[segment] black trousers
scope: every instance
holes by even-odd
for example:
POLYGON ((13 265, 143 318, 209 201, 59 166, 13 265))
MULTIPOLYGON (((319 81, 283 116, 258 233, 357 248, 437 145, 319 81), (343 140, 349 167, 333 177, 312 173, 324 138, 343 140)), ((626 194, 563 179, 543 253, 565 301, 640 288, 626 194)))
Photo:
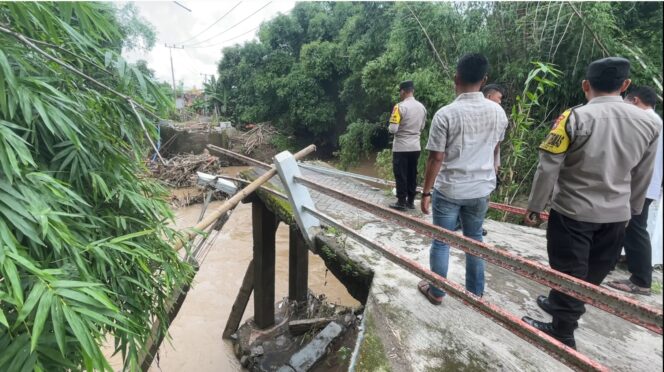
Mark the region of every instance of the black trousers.
POLYGON ((650 237, 647 228, 648 215, 649 207, 653 200, 646 197, 643 208, 642 213, 638 215, 633 215, 625 232, 624 244, 625 254, 627 259, 628 269, 631 274, 630 281, 637 286, 650 288, 652 283, 652 253, 650 237))
POLYGON ((415 198, 417 185, 417 168, 420 152, 421 151, 414 151, 410 152, 393 152, 393 170, 396 183, 397 197, 400 202, 413 202, 415 198))
MULTIPOLYGON (((601 283, 615 264, 620 253, 625 233, 625 222, 607 223, 593 223, 577 221, 562 215, 554 210, 551 210, 548 222, 547 234, 547 249, 551 268, 591 283, 597 285, 601 283)), ((584 302, 552 289, 549 295, 549 302, 551 306, 554 327, 559 335, 572 335, 578 325, 577 321, 585 311, 584 302)))

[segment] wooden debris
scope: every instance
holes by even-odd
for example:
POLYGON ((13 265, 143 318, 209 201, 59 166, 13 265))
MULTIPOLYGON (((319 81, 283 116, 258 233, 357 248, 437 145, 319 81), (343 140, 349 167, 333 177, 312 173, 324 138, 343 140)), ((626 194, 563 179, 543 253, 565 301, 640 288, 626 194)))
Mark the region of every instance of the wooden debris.
POLYGON ((277 134, 277 130, 272 126, 270 122, 263 123, 257 124, 252 129, 244 133, 241 138, 244 140, 243 148, 243 152, 247 155, 251 154, 253 150, 262 145, 269 142, 272 137, 277 134))
POLYGON ((212 155, 206 150, 201 154, 196 155, 192 154, 184 154, 175 156, 169 159, 167 164, 157 164, 152 166, 152 172, 155 177, 163 181, 169 186, 176 188, 194 186, 196 183, 196 172, 199 171, 212 174, 219 173, 222 165, 218 157, 212 155))

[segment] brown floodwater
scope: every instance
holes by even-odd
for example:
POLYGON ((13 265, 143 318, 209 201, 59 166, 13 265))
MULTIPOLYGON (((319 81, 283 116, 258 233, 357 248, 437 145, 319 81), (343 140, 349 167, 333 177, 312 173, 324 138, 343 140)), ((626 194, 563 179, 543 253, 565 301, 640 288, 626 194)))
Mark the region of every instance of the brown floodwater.
MULTIPOLYGON (((222 332, 252 255, 251 204, 240 204, 234 211, 212 246, 194 280, 194 284, 174 322, 170 326, 171 341, 165 341, 161 346, 158 358, 153 363, 149 371, 194 371, 198 372, 217 371, 233 371, 241 369, 232 349, 231 343, 221 339, 222 332)), ((309 262, 309 288, 317 294, 324 293, 329 301, 347 306, 359 306, 359 303, 348 294, 345 288, 332 274, 328 273, 322 260, 317 256, 310 253, 309 262)), ((277 230, 276 239, 276 299, 287 297, 288 287, 288 227, 282 223, 277 230)), ((200 213, 201 205, 194 205, 176 210, 176 225, 180 228, 194 225, 200 213)), ((253 316, 253 296, 245 312, 244 319, 253 316)), ((215 202, 210 204, 209 211, 223 202, 215 202)))
MULTIPOLYGON (((149 371, 177 372, 184 371, 206 372, 219 371, 238 371, 242 369, 235 356, 230 342, 222 339, 223 330, 240 287, 247 267, 252 257, 252 237, 251 204, 239 204, 213 243, 194 279, 194 283, 174 321, 169 328, 170 338, 164 341, 149 371)), ((324 293, 329 302, 351 307, 360 306, 359 302, 350 296, 344 286, 327 270, 323 260, 309 252, 309 288, 316 294, 324 293)), ((288 292, 288 252, 289 230, 285 224, 280 223, 276 236, 276 273, 275 296, 277 300, 286 297, 288 292)), ((200 216, 201 204, 174 209, 176 217, 175 224, 178 229, 194 226, 200 216)), ((201 192, 194 187, 172 191, 179 197, 191 197, 201 192)), ((248 166, 224 167, 221 173, 235 177, 248 166)), ((118 371, 122 370, 122 362, 119 356, 110 358, 112 368, 118 371)), ((243 321, 253 316, 253 294, 244 315, 243 321)), ((208 208, 208 213, 224 202, 215 200, 208 208)), ((111 353, 112 347, 106 347, 107 354, 111 353)))

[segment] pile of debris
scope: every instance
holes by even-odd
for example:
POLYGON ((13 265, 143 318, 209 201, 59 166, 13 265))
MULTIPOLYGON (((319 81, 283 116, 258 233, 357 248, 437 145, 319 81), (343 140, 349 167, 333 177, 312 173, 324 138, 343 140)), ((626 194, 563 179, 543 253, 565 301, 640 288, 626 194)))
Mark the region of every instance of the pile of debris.
POLYGON ((327 302, 324 295, 314 296, 310 291, 306 305, 285 299, 277 304, 275 311, 276 325, 266 330, 259 330, 251 318, 231 337, 234 347, 234 351, 242 366, 252 372, 285 371, 346 371, 350 362, 350 353, 354 346, 362 316, 363 307, 355 309, 333 304, 327 302))
POLYGON ((243 142, 242 149, 245 155, 249 155, 257 148, 265 144, 270 143, 270 140, 277 134, 277 130, 272 126, 270 122, 266 122, 257 124, 251 129, 241 135, 241 139, 244 143, 243 142))
POLYGON ((169 186, 175 188, 188 187, 195 186, 197 177, 195 172, 203 172, 213 174, 220 173, 220 168, 228 166, 227 162, 223 162, 217 157, 212 155, 205 149, 202 153, 197 155, 191 154, 185 154, 177 155, 167 160, 167 164, 163 164, 155 162, 151 167, 151 170, 154 176, 169 186))

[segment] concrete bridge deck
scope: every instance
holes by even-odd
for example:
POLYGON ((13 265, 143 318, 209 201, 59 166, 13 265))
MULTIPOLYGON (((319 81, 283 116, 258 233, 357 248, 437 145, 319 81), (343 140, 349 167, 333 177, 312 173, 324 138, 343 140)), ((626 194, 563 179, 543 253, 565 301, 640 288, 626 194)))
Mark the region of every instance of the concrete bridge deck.
MULTIPOLYGON (((552 357, 450 296, 446 297, 441 306, 432 306, 416 289, 419 279, 351 239, 345 241, 348 256, 371 267, 375 273, 367 304, 368 329, 361 346, 362 354, 356 370, 431 371, 565 371, 570 369, 552 357)), ((662 371, 662 337, 588 305, 576 334, 578 350, 615 371, 662 371)), ((360 231, 364 235, 387 246, 398 250, 428 267, 430 239, 418 235, 412 231, 394 225, 328 196, 312 191, 313 200, 319 210, 360 231)), ((518 316, 529 315, 539 319, 551 319, 535 303, 536 295, 548 293, 548 288, 491 264, 487 264, 485 298, 518 316)), ((547 264, 545 230, 487 220, 485 227, 488 231, 485 241, 525 257, 547 264)), ((304 176, 315 178, 321 183, 378 204, 387 205, 393 199, 383 191, 349 178, 326 176, 303 169, 304 176)), ((464 284, 464 253, 459 250, 451 250, 449 279, 464 284)), ((662 307, 662 292, 649 297, 635 296, 637 300, 662 307)), ((628 273, 617 270, 606 280, 626 277, 628 273)), ((655 272, 655 281, 662 283, 662 272, 655 272)), ((430 221, 431 217, 412 211, 417 215, 430 221)))

